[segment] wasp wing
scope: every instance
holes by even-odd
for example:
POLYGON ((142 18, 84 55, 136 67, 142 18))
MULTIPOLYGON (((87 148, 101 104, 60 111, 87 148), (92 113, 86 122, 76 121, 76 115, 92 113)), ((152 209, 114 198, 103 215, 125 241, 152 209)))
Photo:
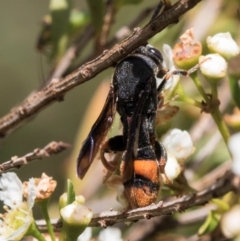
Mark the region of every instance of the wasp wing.
POLYGON ((132 178, 134 171, 133 166, 133 162, 135 158, 138 146, 139 132, 140 126, 142 122, 142 113, 145 106, 146 101, 149 97, 150 92, 151 94, 152 85, 152 81, 155 81, 155 78, 151 77, 147 80, 146 84, 145 89, 141 91, 136 108, 134 114, 131 119, 129 128, 128 133, 128 138, 126 151, 124 161, 125 161, 124 165, 123 174, 123 183, 124 183, 132 178))
POLYGON ((89 134, 83 144, 77 160, 77 175, 82 179, 83 179, 85 175, 93 161, 100 147, 105 139, 110 128, 113 122, 114 117, 116 110, 116 95, 115 95, 113 87, 111 86, 105 103, 103 109, 100 114, 98 118, 92 127, 89 134))

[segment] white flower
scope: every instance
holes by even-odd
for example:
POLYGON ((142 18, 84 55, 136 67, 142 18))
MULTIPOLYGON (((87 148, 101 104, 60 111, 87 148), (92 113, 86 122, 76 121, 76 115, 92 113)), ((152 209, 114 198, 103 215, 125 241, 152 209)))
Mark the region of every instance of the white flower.
POLYGON ((209 80, 209 78, 214 81, 214 80, 216 81, 211 83, 214 83, 219 80, 220 80, 224 77, 225 77, 227 70, 227 63, 223 57, 221 55, 217 54, 207 54, 209 55, 199 57, 200 69, 203 75, 207 77, 207 80, 209 80))
POLYGON ((168 155, 171 154, 177 159, 180 164, 181 164, 193 153, 195 149, 193 145, 192 140, 188 132, 187 131, 183 131, 179 129, 173 129, 167 133, 163 138, 162 142, 167 151, 168 155))
POLYGON ((92 228, 91 227, 87 227, 82 234, 78 237, 77 241, 89 241, 91 239, 92 235, 92 228))
MULTIPOLYGON (((163 53, 162 51, 164 61, 163 63, 163 67, 170 71, 170 72, 176 70, 175 66, 174 66, 172 50, 170 46, 166 44, 164 44, 163 47, 163 53)), ((166 86, 165 84, 164 90, 167 90, 172 91, 177 84, 180 78, 180 76, 178 75, 172 75, 167 81, 166 86)), ((158 86, 161 83, 162 79, 157 79, 158 83, 158 86)))
POLYGON ((15 207, 15 206, 20 204, 22 201, 22 183, 19 179, 15 173, 11 172, 7 173, 3 173, 0 179, 0 190, 1 188, 0 195, 0 200, 2 200, 3 201, 5 205, 9 206, 11 208, 15 207))
POLYGON ((93 216, 93 212, 85 206, 83 205, 79 202, 75 200, 70 204, 60 209, 60 213, 63 223, 63 228, 66 236, 66 240, 76 240, 81 237, 79 237, 84 231, 90 222, 93 216))
POLYGON ((240 235, 240 205, 236 205, 224 214, 221 220, 221 228, 224 235, 228 238, 232 238, 240 235))
POLYGON ((88 209, 88 208, 77 201, 74 201, 74 202, 62 208, 60 211, 61 216, 64 222, 68 224, 68 225, 87 226, 91 220, 93 214, 92 210, 88 209))
POLYGON ((207 37, 207 44, 210 51, 218 53, 227 59, 231 58, 239 54, 240 53, 240 49, 236 42, 233 40, 231 35, 228 31, 227 33, 219 33, 215 35, 212 38, 211 36, 207 37))
POLYGON ((16 174, 10 172, 2 175, 0 179, 0 198, 4 203, 6 205, 12 209, 6 208, 6 213, 3 214, 0 220, 0 241, 15 240, 20 240, 28 230, 29 226, 33 223, 32 209, 36 195, 36 189, 33 178, 29 180, 28 195, 27 202, 23 201, 22 190, 22 184, 16 174))
POLYGON ((164 184, 169 184, 169 180, 172 181, 176 178, 177 178, 181 171, 181 167, 176 158, 170 153, 168 153, 168 156, 166 164, 164 169, 165 175, 163 174, 161 174, 162 179, 164 184), (166 178, 167 176, 168 180, 166 178))
POLYGON ((105 229, 100 232, 98 237, 100 241, 122 241, 121 234, 121 233, 120 229, 112 227, 109 227, 105 229))
POLYGON ((233 164, 232 165, 232 172, 240 176, 240 133, 238 133, 231 136, 228 142, 229 149, 232 155, 233 164))

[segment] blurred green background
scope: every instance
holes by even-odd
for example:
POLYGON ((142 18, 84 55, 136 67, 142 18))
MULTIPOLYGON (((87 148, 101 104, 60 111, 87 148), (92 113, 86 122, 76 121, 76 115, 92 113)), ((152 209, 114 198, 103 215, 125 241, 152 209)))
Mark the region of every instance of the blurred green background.
MULTIPOLYGON (((57 191, 54 194, 53 200, 57 200, 59 196, 64 190, 67 178, 71 178, 76 183, 80 185, 80 181, 76 179, 74 167, 77 154, 71 155, 73 148, 80 151, 80 144, 83 140, 95 119, 89 119, 88 126, 84 126, 84 133, 81 138, 77 138, 78 131, 85 115, 87 107, 95 92, 98 88, 101 82, 110 81, 113 71, 112 67, 91 80, 73 89, 65 95, 64 101, 55 103, 39 113, 36 117, 3 140, 0 147, 0 162, 5 162, 15 155, 20 156, 24 155, 38 147, 43 147, 53 140, 58 141, 64 141, 72 144, 72 149, 57 155, 40 161, 36 161, 16 171, 21 180, 26 180, 31 177, 38 177, 44 172, 58 181, 57 191), (70 170, 67 168, 71 166, 70 170)), ((40 30, 40 23, 43 16, 49 13, 49 1, 44 0, 38 1, 17 1, 9 0, 0 2, 0 71, 1 75, 0 88, 0 94, 1 98, 0 107, 0 117, 8 113, 10 109, 22 102, 31 92, 39 88, 48 74, 49 67, 47 58, 36 51, 36 43, 40 30)), ((161 49, 162 44, 167 43, 172 46, 177 40, 180 34, 188 27, 194 26, 197 39, 201 41, 208 35, 217 33, 219 31, 225 32, 230 31, 236 40, 239 29, 240 21, 237 17, 236 9, 240 6, 239 1, 234 0, 228 1, 215 0, 217 1, 203 1, 194 9, 181 18, 179 23, 171 26, 153 38, 151 42, 156 47, 161 49)), ((117 15, 116 20, 110 35, 113 36, 115 32, 119 27, 129 23, 138 15, 140 11, 148 6, 152 6, 157 5, 158 1, 144 1, 138 5, 128 5, 123 7, 117 15)), ((192 122, 182 118, 182 122, 175 121, 175 127, 189 127, 192 122)), ((74 1, 74 6, 83 10, 87 10, 87 6, 85 1, 74 1)), ((191 113, 196 118, 201 114, 199 110, 191 108, 186 111, 191 113)), ((93 179, 90 175, 86 178, 93 181, 86 181, 84 185, 90 188, 95 185, 93 179)), ((192 88, 192 84, 188 83, 184 85, 190 92, 192 96, 196 94, 192 88)), ((86 57, 90 51, 92 45, 89 45, 81 58, 86 57)), ((107 91, 105 87, 101 87, 104 88, 101 101, 105 99, 107 91)), ((101 110, 99 106, 97 111, 91 107, 91 111, 95 113, 101 110)), ((99 176, 97 180, 101 180, 102 173, 100 171, 99 176)), ((100 210, 104 210, 104 206, 100 206, 100 210)), ((105 203, 106 207, 109 207, 108 203, 105 203)))

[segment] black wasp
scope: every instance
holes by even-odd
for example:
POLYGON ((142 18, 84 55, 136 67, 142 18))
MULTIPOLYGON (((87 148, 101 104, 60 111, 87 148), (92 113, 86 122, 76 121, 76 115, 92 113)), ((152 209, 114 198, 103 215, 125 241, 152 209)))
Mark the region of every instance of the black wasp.
POLYGON ((168 79, 166 72, 162 66, 163 60, 162 54, 155 48, 149 45, 145 45, 138 48, 118 63, 115 69, 112 83, 103 110, 94 124, 88 136, 84 142, 77 161, 77 175, 82 179, 88 170, 99 149, 101 149, 101 159, 104 165, 108 170, 113 171, 114 168, 104 159, 104 154, 108 152, 123 152, 120 170, 123 184, 125 188, 125 195, 129 202, 130 207, 133 208, 146 206, 156 201, 160 185, 160 173, 164 173, 164 166, 167 160, 166 152, 163 146, 156 140, 155 129, 155 120, 158 104, 161 99, 160 95, 168 79), (107 134, 113 122, 114 116, 116 111, 119 113, 123 127, 123 135, 119 135, 111 138, 104 143, 107 134), (156 77, 164 78, 161 83, 157 88, 156 77))

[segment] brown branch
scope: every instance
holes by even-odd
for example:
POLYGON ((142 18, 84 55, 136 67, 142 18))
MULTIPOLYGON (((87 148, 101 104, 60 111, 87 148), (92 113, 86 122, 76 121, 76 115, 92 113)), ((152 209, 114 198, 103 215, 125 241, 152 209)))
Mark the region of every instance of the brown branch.
MULTIPOLYGON (((116 33, 114 37, 106 44, 106 48, 110 48, 119 41, 123 40, 125 38, 130 35, 132 30, 137 26, 138 26, 140 22, 142 22, 145 18, 149 16, 150 14, 154 9, 155 8, 146 8, 148 9, 144 9, 128 26, 124 26, 119 29, 116 33)), ((83 62, 82 60, 82 64, 78 64, 81 65, 95 58, 96 56, 96 54, 94 50, 83 62)))
POLYGON ((72 63, 74 59, 78 56, 80 51, 87 45, 94 34, 94 30, 92 26, 91 25, 87 25, 83 32, 76 40, 74 44, 70 47, 69 48, 61 59, 57 66, 50 72, 54 72, 50 75, 48 82, 54 80, 52 79, 57 79, 61 78, 61 77, 72 63))
POLYGON ((165 11, 151 22, 144 27, 135 29, 132 35, 127 38, 120 43, 116 45, 111 49, 103 52, 104 53, 92 61, 87 63, 59 81, 53 82, 41 90, 35 93, 28 98, 21 104, 8 113, 7 115, 0 119, 0 136, 3 137, 11 132, 30 118, 52 103, 56 101, 62 100, 66 92, 92 78, 105 69, 115 64, 119 60, 124 57, 142 44, 146 43, 148 39, 152 37, 171 23, 175 23, 178 18, 199 3, 202 0, 183 0, 179 1, 169 9, 165 11))
MULTIPOLYGON (((220 197, 230 191, 240 191, 240 177, 234 175, 231 171, 227 171, 222 177, 216 180, 212 183, 205 189, 201 191, 172 200, 164 202, 162 201, 158 204, 151 205, 144 208, 135 209, 127 212, 110 211, 106 211, 96 215, 93 217, 89 225, 89 226, 93 227, 100 226, 104 227, 109 226, 121 222, 133 222, 142 219, 149 219, 157 216, 166 215, 171 215, 177 212, 182 212, 190 208, 198 206, 203 205, 210 201, 211 199, 220 197)), ((60 230, 62 225, 60 220, 59 222, 53 224, 55 230, 60 230)), ((45 225, 39 225, 40 230, 45 230, 45 225)))
POLYGON ((0 165, 0 174, 11 169, 15 168, 19 168, 26 164, 27 164, 35 160, 39 160, 61 152, 70 147, 70 144, 69 144, 62 142, 57 142, 53 141, 43 148, 42 149, 38 148, 22 157, 19 157, 15 156, 11 158, 11 160, 5 162, 0 165))
MULTIPOLYGON (((90 38, 93 36, 94 31, 92 26, 87 26, 84 33, 79 36, 79 37, 72 46, 68 49, 66 53, 61 60, 52 75, 52 78, 57 78, 57 79, 62 77, 72 63, 74 59, 78 56, 80 51, 85 47, 87 43, 89 43, 90 38)), ((122 40, 131 34, 132 29, 135 27, 147 17, 148 17, 150 13, 154 10, 153 6, 152 8, 148 8, 144 10, 127 26, 122 27, 118 30, 113 38, 106 44, 106 48, 111 48, 113 45, 122 40)), ((96 57, 96 54, 94 50, 83 62, 84 63, 88 62, 96 57)), ((82 64, 78 64, 79 67, 82 64)))
POLYGON ((192 210, 184 213, 182 213, 176 216, 162 216, 153 218, 150 220, 140 220, 128 230, 126 236, 126 240, 136 241, 153 240, 155 236, 160 236, 163 234, 175 232, 172 230, 178 228, 178 230, 187 226, 195 225, 200 222, 203 222, 206 218, 209 212, 215 208, 215 205, 211 204, 197 209, 192 210))

